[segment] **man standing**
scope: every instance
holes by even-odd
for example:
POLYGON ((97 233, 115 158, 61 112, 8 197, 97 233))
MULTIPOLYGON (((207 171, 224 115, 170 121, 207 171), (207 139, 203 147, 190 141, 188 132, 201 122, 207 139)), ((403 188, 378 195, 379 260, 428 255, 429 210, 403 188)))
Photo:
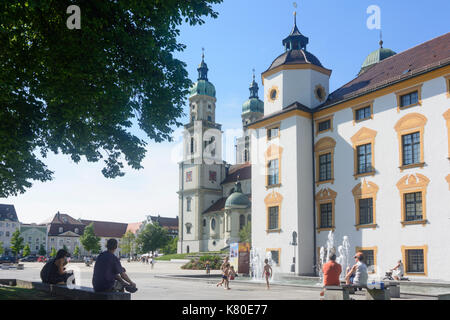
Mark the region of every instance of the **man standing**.
POLYGON ((93 280, 92 281, 95 292, 124 292, 124 289, 129 292, 133 293, 137 291, 136 284, 132 282, 126 273, 126 270, 121 265, 120 261, 114 254, 114 253, 118 246, 117 240, 113 239, 109 239, 106 244, 107 250, 101 253, 97 259, 94 268, 93 280))

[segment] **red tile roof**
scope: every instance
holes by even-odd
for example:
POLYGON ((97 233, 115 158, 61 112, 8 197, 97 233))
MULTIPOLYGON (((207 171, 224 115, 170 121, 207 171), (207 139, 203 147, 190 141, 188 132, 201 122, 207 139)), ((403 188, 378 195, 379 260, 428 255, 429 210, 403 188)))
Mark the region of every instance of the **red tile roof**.
POLYGON ((232 182, 236 182, 239 175, 239 181, 250 179, 251 179, 251 163, 249 162, 245 162, 247 163, 231 166, 226 177, 222 182, 221 184, 231 183, 232 182))
POLYGON ((138 222, 136 223, 131 223, 127 225, 127 227, 126 232, 130 231, 134 234, 138 233, 137 232, 140 228, 143 222, 138 222))
POLYGON ((372 67, 353 80, 331 93, 327 101, 324 105, 318 107, 315 111, 321 110, 333 105, 379 89, 392 84, 450 64, 450 33, 448 33, 385 59, 372 67))
POLYGON ((86 226, 91 225, 89 224, 93 223, 94 229, 94 233, 99 237, 117 238, 121 238, 126 232, 128 225, 129 224, 123 223, 109 222, 103 221, 81 220, 86 226))

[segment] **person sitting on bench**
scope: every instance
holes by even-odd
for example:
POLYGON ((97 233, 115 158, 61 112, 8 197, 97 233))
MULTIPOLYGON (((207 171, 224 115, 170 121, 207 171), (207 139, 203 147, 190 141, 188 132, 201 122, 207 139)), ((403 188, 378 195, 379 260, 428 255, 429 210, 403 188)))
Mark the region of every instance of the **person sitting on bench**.
POLYGON ((404 274, 404 267, 402 261, 403 260, 399 260, 396 266, 392 269, 391 270, 393 273, 393 278, 398 281, 401 280, 404 274))
POLYGON ((368 276, 368 272, 366 264, 362 261, 364 261, 364 257, 362 252, 359 252, 354 256, 356 264, 349 270, 345 278, 346 282, 346 284, 352 284, 356 286, 366 286, 367 284, 368 276))
POLYGON ((68 279, 72 274, 65 271, 65 265, 67 265, 67 259, 70 255, 65 249, 59 249, 55 257, 55 258, 50 259, 44 266, 41 271, 40 276, 43 283, 52 284, 61 284, 65 285, 68 279))
POLYGON ((114 253, 118 246, 117 240, 113 239, 109 239, 106 244, 107 250, 101 253, 98 257, 94 266, 94 270, 92 282, 95 292, 124 292, 124 290, 133 293, 137 291, 136 284, 132 282, 126 273, 126 270, 121 265, 119 260, 114 253))

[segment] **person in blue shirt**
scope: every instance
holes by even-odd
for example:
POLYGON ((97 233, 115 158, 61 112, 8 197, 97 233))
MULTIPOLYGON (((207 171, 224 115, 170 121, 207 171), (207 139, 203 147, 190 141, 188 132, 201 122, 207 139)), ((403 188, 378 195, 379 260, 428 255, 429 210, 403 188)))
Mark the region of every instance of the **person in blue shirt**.
POLYGON ((137 291, 136 285, 128 276, 125 269, 122 266, 119 260, 114 253, 118 246, 117 240, 113 239, 109 239, 106 244, 107 250, 101 253, 96 260, 92 282, 95 292, 124 292, 124 290, 133 293, 137 291))

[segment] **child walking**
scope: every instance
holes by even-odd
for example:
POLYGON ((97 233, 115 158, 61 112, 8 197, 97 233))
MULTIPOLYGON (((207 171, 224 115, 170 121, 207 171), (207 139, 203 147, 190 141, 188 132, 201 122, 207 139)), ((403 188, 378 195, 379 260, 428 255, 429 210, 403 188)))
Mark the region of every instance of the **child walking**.
POLYGON ((264 262, 265 263, 264 268, 264 272, 266 281, 267 289, 269 289, 269 278, 271 277, 272 273, 272 269, 270 265, 268 263, 268 259, 265 259, 264 262))
POLYGON ((224 285, 224 289, 229 290, 229 283, 228 278, 230 271, 230 265, 228 262, 224 267, 222 271, 222 278, 221 282, 217 283, 216 287, 224 285))
POLYGON ((209 276, 210 272, 210 262, 211 261, 207 260, 205 266, 206 270, 206 274, 208 274, 209 276))

